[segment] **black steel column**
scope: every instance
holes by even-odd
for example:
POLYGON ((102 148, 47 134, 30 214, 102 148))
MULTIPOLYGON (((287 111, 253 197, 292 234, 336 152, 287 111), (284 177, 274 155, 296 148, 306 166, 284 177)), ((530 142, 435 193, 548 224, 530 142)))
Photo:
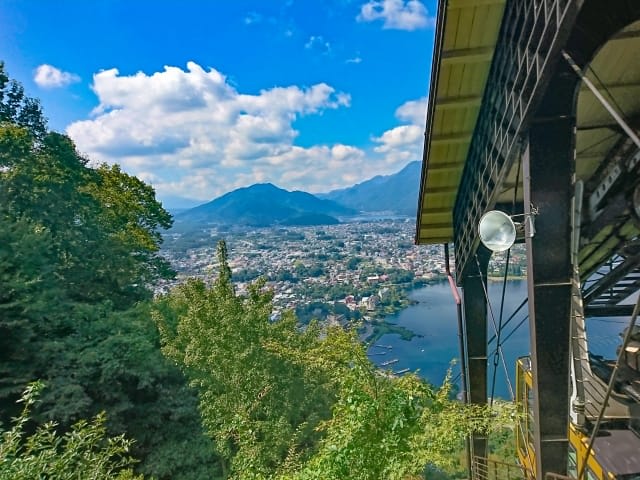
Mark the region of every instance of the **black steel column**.
MULTIPOLYGON (((569 415, 569 360, 572 268, 571 263, 571 212, 574 178, 575 117, 571 116, 558 116, 535 122, 530 128, 528 147, 525 151, 523 161, 525 214, 533 214, 532 209, 538 209, 535 218, 535 236, 526 238, 528 265, 528 297, 534 396, 534 434, 537 478, 542 480, 547 472, 566 474, 567 462, 567 430, 569 415)), ((567 92, 570 100, 572 94, 567 92)))
MULTIPOLYGON (((527 239, 528 279, 532 366, 534 385, 534 431, 537 479, 543 479, 547 472, 565 474, 567 465, 567 429, 569 418, 569 360, 571 293, 571 199, 574 188, 575 156, 575 122, 577 90, 580 80, 564 59, 558 58, 530 127, 528 149, 523 160, 525 213, 531 213, 532 204, 539 212, 535 219, 536 235, 527 239)), ((625 0, 582 0, 573 3, 580 9, 564 49, 582 69, 613 33, 640 18, 640 2, 625 0)))
MULTIPOLYGON (((464 273, 462 281, 464 312, 465 342, 467 358, 467 402, 473 404, 487 404, 487 302, 485 296, 483 282, 486 286, 487 267, 491 252, 481 245, 477 252, 478 262, 472 259, 464 273)), ((473 434, 471 440, 471 454, 475 457, 481 457, 486 458, 487 450, 487 440, 485 434, 473 434)))

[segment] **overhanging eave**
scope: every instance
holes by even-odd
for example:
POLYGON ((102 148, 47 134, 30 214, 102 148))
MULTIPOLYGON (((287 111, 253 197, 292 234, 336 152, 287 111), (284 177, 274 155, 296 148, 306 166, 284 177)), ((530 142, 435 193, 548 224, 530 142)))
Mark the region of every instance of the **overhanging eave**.
POLYGON ((416 244, 431 244, 453 241, 453 221, 452 214, 458 186, 478 115, 504 11, 505 0, 441 0, 439 3, 429 96, 416 231, 416 244))

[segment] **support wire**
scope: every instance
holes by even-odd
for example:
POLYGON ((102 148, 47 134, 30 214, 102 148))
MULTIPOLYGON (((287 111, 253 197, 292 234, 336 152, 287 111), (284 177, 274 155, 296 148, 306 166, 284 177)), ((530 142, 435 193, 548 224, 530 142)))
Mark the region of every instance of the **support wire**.
MULTIPOLYGON (((506 255, 505 268, 502 284, 502 289, 498 327, 495 335, 497 347, 493 359, 493 370, 491 388, 490 405, 493 406, 499 358, 502 354, 502 348, 501 336, 503 328, 503 321, 504 305, 508 275, 509 271, 511 247, 509 248, 506 255)), ((515 206, 517 199, 518 189, 522 159, 521 155, 520 157, 516 171, 516 176, 511 211, 512 216, 515 212, 515 206)), ((513 390, 511 387, 507 368, 505 367, 505 374, 510 387, 512 399, 514 398, 513 390)), ((502 358, 503 364, 504 362, 504 358, 502 358)), ((489 302, 487 294, 487 301, 489 302)))
MULTIPOLYGON (((491 323, 494 329, 494 332, 498 338, 499 337, 498 328, 489 297, 486 283, 485 279, 481 277, 481 283, 490 314, 491 323)), ((501 346, 497 346, 499 353, 500 360, 504 370, 507 383, 512 402, 515 398, 513 387, 508 374, 508 369, 504 357, 501 346)), ((478 267, 478 271, 481 271, 479 260, 477 254, 475 256, 476 263, 478 267)))
MULTIPOLYGON (((523 301, 521 303, 514 311, 504 324, 501 326, 504 328, 514 319, 517 314, 528 302, 528 298, 526 296, 523 301)), ((494 334, 489 340, 488 343, 489 346, 496 338, 494 334)))

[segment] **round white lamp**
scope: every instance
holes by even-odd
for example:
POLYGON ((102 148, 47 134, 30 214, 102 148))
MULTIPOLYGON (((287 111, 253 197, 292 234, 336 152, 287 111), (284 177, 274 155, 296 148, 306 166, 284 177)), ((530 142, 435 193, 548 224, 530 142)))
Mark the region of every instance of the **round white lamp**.
POLYGON ((513 221, 508 215, 501 211, 494 210, 488 212, 483 215, 479 223, 479 235, 482 242, 488 249, 494 252, 500 252, 508 250, 515 243, 516 237, 516 227, 513 221))

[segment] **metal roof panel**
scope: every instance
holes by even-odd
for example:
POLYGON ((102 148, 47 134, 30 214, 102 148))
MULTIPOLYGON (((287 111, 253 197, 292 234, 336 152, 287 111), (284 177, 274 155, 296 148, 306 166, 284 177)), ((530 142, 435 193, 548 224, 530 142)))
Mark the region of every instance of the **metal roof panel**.
POLYGON ((452 211, 460 178, 475 125, 503 15, 505 0, 452 0, 448 2, 441 0, 438 15, 438 28, 436 42, 434 61, 436 68, 432 68, 430 114, 427 120, 428 143, 425 147, 418 218, 417 243, 441 243, 445 237, 449 242, 453 238, 452 211), (443 209, 449 211, 448 215, 441 213, 443 209))

